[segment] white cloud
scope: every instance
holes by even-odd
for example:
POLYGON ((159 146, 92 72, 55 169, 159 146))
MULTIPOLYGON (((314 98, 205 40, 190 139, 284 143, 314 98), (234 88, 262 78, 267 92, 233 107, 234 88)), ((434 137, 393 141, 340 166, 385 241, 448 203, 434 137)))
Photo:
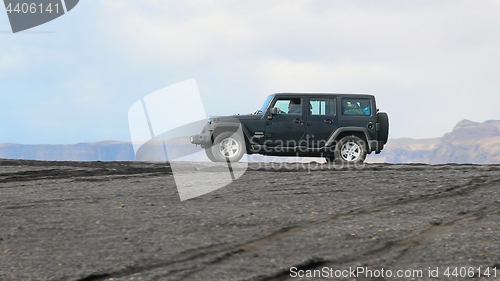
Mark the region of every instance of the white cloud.
POLYGON ((391 116, 395 136, 424 137, 440 136, 462 118, 468 118, 476 120, 500 118, 496 113, 494 102, 500 102, 496 90, 496 66, 500 61, 497 51, 500 47, 500 40, 496 35, 500 31, 499 6, 496 2, 471 3, 466 1, 450 2, 412 2, 388 1, 375 3, 343 1, 304 1, 242 2, 218 1, 177 4, 169 1, 150 1, 137 3, 120 4, 120 14, 113 29, 120 44, 127 47, 122 50, 123 58, 131 60, 133 64, 183 68, 220 70, 227 73, 231 67, 245 68, 248 75, 254 78, 256 87, 262 97, 269 93, 290 91, 367 92, 377 95, 391 116), (484 105, 483 110, 469 109, 471 93, 477 98, 493 102, 484 105))
MULTIPOLYGON (((183 6, 182 8, 192 10, 197 16, 185 16, 188 18, 180 18, 176 21, 172 21, 168 17, 157 15, 158 11, 163 11, 172 8, 171 3, 151 1, 146 4, 141 2, 140 4, 132 3, 116 5, 113 1, 104 4, 110 9, 117 9, 117 17, 113 18, 116 22, 106 31, 119 38, 116 44, 127 48, 116 48, 121 50, 125 58, 136 64, 155 64, 159 62, 174 65, 194 63, 198 63, 202 60, 209 59, 216 60, 244 50, 254 36, 249 28, 228 11, 222 8, 214 8, 208 5, 195 8, 183 6)), ((168 12, 172 16, 172 11, 168 12)))
POLYGON ((60 25, 77 21, 75 35, 69 32, 74 26, 52 35, 16 37, 7 44, 0 45, 0 77, 11 84, 11 95, 29 89, 28 76, 34 93, 43 86, 48 95, 62 98, 83 121, 86 117, 86 109, 102 109, 111 104, 106 114, 117 116, 142 95, 188 78, 196 78, 200 86, 200 93, 207 96, 206 108, 210 114, 251 111, 258 107, 266 95, 273 92, 346 92, 369 93, 376 95, 381 109, 390 113, 392 137, 437 137, 450 130, 459 121, 465 118, 477 121, 500 118, 496 105, 500 103, 497 83, 500 43, 500 2, 496 1, 331 1, 327 0, 299 1, 280 0, 270 1, 229 1, 102 0, 82 3, 63 20, 54 22, 60 25))
POLYGON ((19 54, 11 55, 7 55, 3 54, 5 55, 0 55, 0 69, 11 69, 16 67, 20 67, 24 62, 25 61, 23 57, 19 54))
POLYGON ((374 87, 374 85, 384 85, 391 82, 400 80, 403 76, 399 69, 392 68, 387 64, 368 64, 350 63, 346 62, 337 64, 332 64, 317 62, 299 62, 287 60, 265 60, 260 63, 259 72, 263 91, 272 92, 280 91, 289 92, 363 92, 374 87))
POLYGON ((3 74, 6 74, 13 71, 18 71, 23 69, 27 65, 27 61, 25 57, 21 53, 17 52, 11 52, 13 53, 8 53, 0 54, 0 78, 2 78, 3 74))

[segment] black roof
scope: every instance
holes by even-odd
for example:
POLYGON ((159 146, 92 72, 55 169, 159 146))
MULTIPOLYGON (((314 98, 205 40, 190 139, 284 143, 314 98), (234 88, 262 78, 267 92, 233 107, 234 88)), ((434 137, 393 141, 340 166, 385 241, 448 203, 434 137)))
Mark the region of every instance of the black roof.
POLYGON ((374 97, 373 95, 367 94, 358 94, 338 93, 276 93, 273 95, 280 96, 326 96, 333 95, 343 97, 350 97, 354 96, 361 97, 374 97))

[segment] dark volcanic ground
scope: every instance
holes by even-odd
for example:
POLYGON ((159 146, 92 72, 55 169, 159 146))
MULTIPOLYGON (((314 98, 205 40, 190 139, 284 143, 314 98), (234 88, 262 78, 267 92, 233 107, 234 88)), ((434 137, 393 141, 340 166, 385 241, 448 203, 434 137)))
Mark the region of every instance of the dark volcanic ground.
MULTIPOLYGON (((292 278, 298 274, 331 274, 329 280, 461 280, 460 275, 471 274, 473 280, 500 280, 500 166, 486 165, 405 165, 367 164, 363 170, 339 170, 322 166, 321 170, 311 171, 298 165, 280 169, 260 164, 251 165, 244 175, 230 185, 200 197, 181 202, 170 170, 163 164, 128 162, 48 162, 0 160, 0 280, 286 280, 309 280, 314 278, 292 278), (391 273, 392 277, 369 278, 362 274, 352 275, 357 268, 371 271, 374 276, 391 273), (429 277, 429 268, 439 275, 436 279, 429 277), (336 278, 335 274, 351 275, 345 278, 336 278), (395 277, 398 272, 408 277, 395 277), (448 267, 450 276, 444 275, 448 267)), ((211 171, 202 167, 198 173, 211 171)))

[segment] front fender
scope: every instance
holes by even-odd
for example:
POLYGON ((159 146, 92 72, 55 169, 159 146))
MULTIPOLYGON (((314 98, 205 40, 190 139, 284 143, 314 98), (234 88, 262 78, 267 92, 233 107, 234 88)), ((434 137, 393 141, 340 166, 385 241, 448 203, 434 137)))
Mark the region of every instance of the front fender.
POLYGON ((251 135, 247 127, 245 126, 240 122, 221 122, 213 125, 214 129, 213 130, 213 135, 217 135, 221 132, 228 131, 236 131, 241 128, 245 138, 249 140, 251 135))

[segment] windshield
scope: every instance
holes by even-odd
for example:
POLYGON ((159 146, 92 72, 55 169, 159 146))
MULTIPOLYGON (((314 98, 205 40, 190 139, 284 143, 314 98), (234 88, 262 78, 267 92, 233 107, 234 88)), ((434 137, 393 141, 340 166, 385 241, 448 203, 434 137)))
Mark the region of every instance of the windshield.
POLYGON ((274 94, 272 94, 268 96, 262 106, 258 112, 263 113, 267 108, 270 102, 274 96, 274 94))

